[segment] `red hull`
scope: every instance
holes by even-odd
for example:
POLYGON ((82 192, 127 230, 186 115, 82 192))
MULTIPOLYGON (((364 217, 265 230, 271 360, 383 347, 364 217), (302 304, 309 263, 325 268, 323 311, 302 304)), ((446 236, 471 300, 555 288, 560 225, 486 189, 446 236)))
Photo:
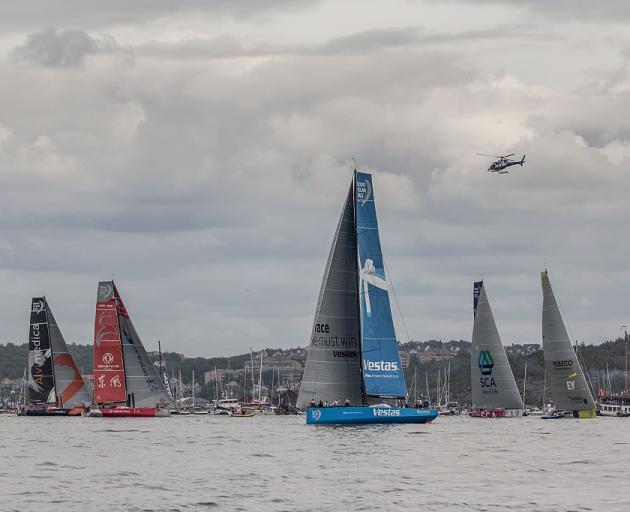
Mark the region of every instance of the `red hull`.
POLYGON ((152 417, 168 415, 168 410, 165 414, 164 410, 154 407, 138 407, 134 408, 124 407, 114 407, 112 408, 104 408, 92 409, 88 414, 89 416, 102 417, 152 417))
POLYGON ((503 409, 495 409, 491 410, 484 410, 470 411, 469 414, 470 417, 481 418, 497 418, 504 417, 507 412, 503 409))

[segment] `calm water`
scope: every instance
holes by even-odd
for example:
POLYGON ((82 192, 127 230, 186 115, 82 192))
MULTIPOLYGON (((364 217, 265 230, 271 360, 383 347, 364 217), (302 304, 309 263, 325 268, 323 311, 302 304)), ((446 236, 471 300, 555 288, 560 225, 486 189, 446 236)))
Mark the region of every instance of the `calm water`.
POLYGON ((56 418, 27 418, 0 416, 0 511, 181 511, 210 510, 287 511, 422 510, 439 511, 502 510, 531 511, 630 511, 628 484, 630 418, 599 418, 592 420, 543 420, 536 418, 486 420, 443 416, 430 426, 306 427, 303 418, 266 416, 239 418, 203 416, 142 419, 56 418))

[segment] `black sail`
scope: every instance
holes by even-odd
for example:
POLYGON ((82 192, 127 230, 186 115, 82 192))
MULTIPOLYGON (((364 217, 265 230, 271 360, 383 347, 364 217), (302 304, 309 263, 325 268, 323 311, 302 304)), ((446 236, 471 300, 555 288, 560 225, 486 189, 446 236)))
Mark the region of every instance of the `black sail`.
POLYGON ((305 408, 312 400, 332 402, 337 399, 342 402, 348 399, 355 405, 362 403, 362 386, 358 289, 358 274, 357 241, 354 214, 354 191, 351 185, 337 228, 329 255, 320 290, 307 361, 297 403, 298 407, 305 408))
POLYGON ((46 302, 44 297, 32 298, 29 334, 28 376, 29 390, 29 403, 56 403, 55 386, 53 368, 53 357, 47 320, 46 302))

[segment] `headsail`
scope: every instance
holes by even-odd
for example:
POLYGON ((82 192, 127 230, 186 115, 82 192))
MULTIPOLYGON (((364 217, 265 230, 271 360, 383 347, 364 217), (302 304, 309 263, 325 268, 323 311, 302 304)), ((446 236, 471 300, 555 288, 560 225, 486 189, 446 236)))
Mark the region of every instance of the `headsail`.
POLYGON ((344 400, 348 398, 355 404, 361 403, 362 397, 359 315, 357 295, 358 277, 356 235, 354 220, 354 190, 351 186, 341 215, 330 251, 320 290, 306 365, 297 402, 297 407, 306 408, 312 399, 325 401, 344 400))
POLYGON ((549 280, 547 271, 541 273, 541 280, 543 296, 542 329, 543 347, 547 380, 556 410, 570 410, 575 411, 595 409, 595 404, 576 354, 572 345, 564 324, 549 280))
POLYGON ((474 282, 473 295, 474 325, 473 324, 471 359, 471 382, 473 407, 479 409, 494 409, 498 408, 513 409, 523 409, 523 402, 519 394, 515 380, 494 320, 483 282, 484 281, 474 282))
POLYGON ((28 377, 29 391, 29 403, 56 403, 56 399, 52 353, 48 325, 46 318, 46 303, 45 298, 33 298, 30 317, 29 340, 28 377))
POLYGON ((174 402, 175 398, 168 373, 168 371, 165 360, 163 358, 161 350, 161 344, 158 340, 158 365, 159 371, 165 390, 168 395, 170 400, 174 402))
POLYGON ((360 281, 359 285, 363 374, 366 396, 403 398, 407 395, 407 391, 394 328, 378 228, 371 175, 367 173, 355 172, 355 207, 358 257, 360 273, 360 281))
POLYGON ((76 406, 91 404, 92 399, 82 376, 57 324, 49 305, 45 298, 32 300, 44 300, 46 308, 48 329, 53 357, 55 388, 59 407, 70 408, 76 406))

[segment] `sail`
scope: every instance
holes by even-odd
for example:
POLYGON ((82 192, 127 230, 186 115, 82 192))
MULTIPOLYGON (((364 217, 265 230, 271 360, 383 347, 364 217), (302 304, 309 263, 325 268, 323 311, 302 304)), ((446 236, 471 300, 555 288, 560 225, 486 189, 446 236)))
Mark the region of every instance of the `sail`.
POLYGON ((546 271, 541 273, 541 280, 543 296, 542 328, 543 348, 548 387, 557 410, 569 410, 574 411, 595 409, 595 404, 576 354, 574 350, 564 324, 546 271))
POLYGON ((120 337, 122 345, 126 386, 131 405, 138 407, 154 407, 158 404, 170 403, 170 399, 159 374, 152 361, 149 357, 133 325, 116 287, 112 281, 112 283, 119 321, 120 337))
POLYGON ((158 340, 159 361, 158 366, 160 375, 162 379, 162 382, 170 400, 170 401, 174 402, 175 399, 169 376, 167 367, 165 361, 162 356, 161 345, 158 340))
POLYGON ((354 404, 362 404, 362 395, 359 320, 357 293, 358 278, 356 236, 354 221, 354 192, 351 186, 340 217, 327 262, 320 290, 312 332, 307 361, 297 401, 297 407, 305 408, 311 400, 320 401, 349 400, 354 404))
POLYGON ((127 401, 127 395, 120 331, 116 306, 113 281, 99 282, 98 288, 94 332, 94 350, 93 355, 94 367, 93 371, 94 379, 94 402, 98 404, 105 403, 123 402, 127 401))
POLYGON ((69 350, 48 303, 44 297, 48 329, 53 358, 54 377, 56 394, 59 406, 68 408, 81 405, 86 405, 91 403, 92 399, 81 374, 69 350))
POLYGON ((29 341, 28 371, 29 403, 56 403, 55 384, 54 379, 52 353, 48 325, 46 318, 46 303, 45 298, 33 298, 30 318, 29 341))
POLYGON ((356 172, 355 208, 358 256, 360 273, 359 294, 360 298, 361 342, 364 385, 366 396, 391 397, 401 398, 406 396, 407 391, 394 328, 378 228, 371 174, 356 172))
POLYGON ((474 320, 472 338, 471 361, 471 382, 473 407, 477 409, 494 409, 498 408, 511 409, 523 409, 523 404, 513 374, 497 329, 482 281, 474 283, 473 296, 474 320))

